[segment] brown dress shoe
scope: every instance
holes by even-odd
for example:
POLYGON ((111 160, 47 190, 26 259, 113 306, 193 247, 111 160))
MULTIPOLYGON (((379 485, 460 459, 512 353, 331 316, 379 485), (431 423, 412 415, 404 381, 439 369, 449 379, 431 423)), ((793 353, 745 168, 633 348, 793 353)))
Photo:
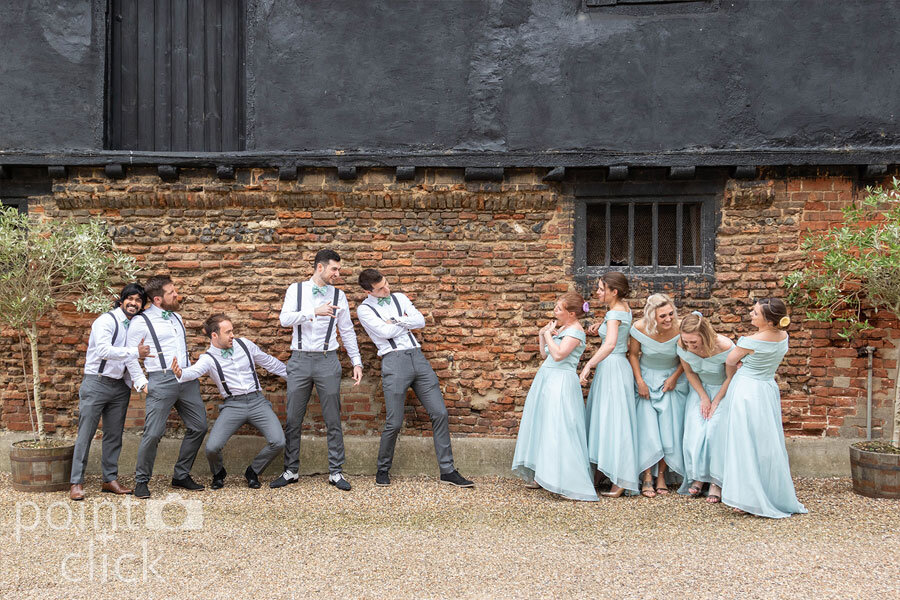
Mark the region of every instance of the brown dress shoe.
POLYGON ((80 501, 84 499, 83 485, 79 484, 73 484, 70 488, 69 496, 71 500, 76 501, 80 501))
POLYGON ((114 494, 123 495, 132 494, 133 490, 125 487, 120 484, 116 479, 112 481, 103 483, 101 488, 102 492, 112 493, 114 494))

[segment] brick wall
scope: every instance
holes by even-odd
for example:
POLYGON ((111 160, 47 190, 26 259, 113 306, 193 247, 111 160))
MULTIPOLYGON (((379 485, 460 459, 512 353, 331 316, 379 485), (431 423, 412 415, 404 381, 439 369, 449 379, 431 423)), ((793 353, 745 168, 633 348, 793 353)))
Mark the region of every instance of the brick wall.
MULTIPOLYGON (((170 272, 186 299, 182 307, 194 356, 208 345, 198 326, 208 313, 224 311, 234 318, 236 331, 286 361, 291 332, 279 326, 278 316, 287 285, 310 276, 312 255, 323 246, 340 251, 345 290, 353 307, 366 296, 354 282, 360 269, 376 266, 390 278, 393 287, 408 294, 426 316, 423 346, 442 382, 453 434, 514 436, 527 390, 540 361, 535 342, 536 329, 549 319, 556 296, 573 287, 573 200, 559 186, 540 182, 545 170, 508 172, 503 183, 465 183, 460 170, 429 169, 415 182, 396 182, 392 170, 363 170, 356 181, 339 181, 333 170, 304 170, 299 181, 280 181, 274 169, 238 169, 235 181, 219 181, 212 170, 183 170, 177 183, 162 183, 152 169, 129 169, 126 180, 108 180, 99 169, 82 168, 55 182, 52 195, 34 200, 30 210, 50 218, 104 219, 120 248, 138 258, 144 277, 159 271, 170 272)), ((827 227, 840 216, 839 207, 856 196, 855 178, 843 173, 773 171, 757 182, 728 181, 722 198, 715 282, 711 285, 689 283, 671 290, 685 310, 702 309, 721 332, 734 337, 751 332, 746 313, 753 297, 780 293, 781 277, 798 266, 798 240, 803 232, 827 227)), ((878 316, 875 331, 852 347, 827 328, 795 320, 791 326, 792 348, 780 371, 786 435, 856 437, 865 425, 865 358, 856 358, 856 346, 877 346, 875 365, 875 436, 889 435, 898 323, 878 316)), ((63 306, 41 326, 46 428, 73 434, 77 421, 77 392, 92 317, 63 306)), ((385 417, 375 348, 357 325, 366 372, 360 387, 345 382, 342 399, 345 430, 348 434, 376 435, 385 417)), ((16 337, 5 331, 0 339, 0 429, 30 430, 16 337)), ((424 410, 412 401, 407 414, 406 433, 428 432, 430 426, 424 410)), ((280 417, 284 416, 284 384, 279 378, 261 379, 280 417)), ((125 426, 139 431, 143 424, 143 405, 135 395, 125 426)), ((317 403, 312 403, 305 428, 324 433, 317 403)), ((211 419, 217 413, 214 387, 204 386, 211 419)), ((639 310, 650 286, 640 286, 632 305, 639 310)))

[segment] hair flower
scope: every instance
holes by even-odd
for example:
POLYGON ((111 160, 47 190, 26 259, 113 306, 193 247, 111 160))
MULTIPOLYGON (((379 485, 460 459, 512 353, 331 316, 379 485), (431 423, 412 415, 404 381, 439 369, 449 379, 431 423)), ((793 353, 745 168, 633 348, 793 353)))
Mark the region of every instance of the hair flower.
POLYGON ((703 316, 701 312, 695 310, 694 312, 693 310, 691 314, 695 315, 702 318, 703 316))
POLYGON ((589 313, 590 311, 590 306, 588 301, 585 301, 583 304, 582 308, 584 313, 589 313))
POLYGON ((787 327, 790 323, 790 318, 789 316, 785 316, 781 318, 779 322, 779 326, 783 328, 787 327))

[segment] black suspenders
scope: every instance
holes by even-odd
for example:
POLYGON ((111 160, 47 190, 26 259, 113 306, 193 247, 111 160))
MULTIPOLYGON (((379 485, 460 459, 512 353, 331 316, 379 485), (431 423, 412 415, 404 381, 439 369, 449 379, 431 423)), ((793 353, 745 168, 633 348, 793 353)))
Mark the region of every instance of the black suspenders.
MULTIPOLYGON (((140 313, 146 323, 157 351, 157 353, 162 371, 167 370, 167 364, 164 357, 158 337, 153 327, 149 317, 145 313, 140 313)), ((177 321, 182 329, 184 338, 186 354, 186 359, 187 363, 185 367, 190 366, 190 358, 187 349, 186 331, 184 325, 175 313, 171 313, 171 317, 177 321)))
MULTIPOLYGON (((112 336, 111 345, 115 345, 115 341, 117 337, 119 329, 118 321, 114 315, 113 311, 108 311, 106 314, 110 315, 113 319, 115 327, 114 332, 112 336)), ((98 368, 98 374, 102 374, 105 368, 107 361, 106 359, 102 359, 98 368)))
POLYGON ((252 373, 256 387, 257 391, 261 390, 256 370, 255 363, 247 347, 241 338, 235 338, 238 343, 242 349, 245 353, 250 363, 252 373))
MULTIPOLYGON (((391 292, 391 297, 394 302, 398 312, 398 316, 403 316, 403 312, 400 306, 400 304, 395 294, 391 292)), ((416 339, 411 332, 412 331, 407 330, 407 333, 414 347, 418 346, 416 339)))
MULTIPOLYGON (((396 306, 398 313, 401 317, 403 314, 398 301, 395 295, 391 293, 391 298, 392 298, 396 306)), ((407 333, 412 343, 414 348, 419 346, 416 339, 409 330, 407 333)), ((381 320, 383 320, 377 310, 370 304, 366 304, 366 306, 371 309, 374 314, 381 320)), ((397 349, 397 345, 393 338, 388 338, 388 341, 393 349, 397 349)))
MULTIPOLYGON (((241 338, 235 338, 247 357, 251 367, 251 370, 257 391, 261 389, 256 371, 255 364, 249 350, 241 338)), ((222 387, 225 392, 227 397, 233 396, 228 387, 225 378, 224 372, 218 360, 210 352, 205 353, 212 359, 216 367, 217 371, 222 387)))
POLYGON ((227 398, 233 395, 227 385, 222 367, 218 360, 211 354, 207 352, 206 354, 212 359, 215 364, 222 387, 225 392, 227 398))
MULTIPOLYGON (((333 330, 336 317, 333 315, 329 322, 324 344, 323 353, 327 352, 333 330)), ((297 313, 301 312, 302 300, 302 281, 297 284, 297 313)), ((302 350, 302 335, 301 326, 299 323, 295 326, 298 343, 298 350, 302 350)), ((339 299, 339 289, 335 287, 333 300, 332 304, 336 307, 339 299)))
MULTIPOLYGON (((334 326, 336 316, 332 315, 329 322, 326 334, 325 339, 323 350, 323 354, 327 352, 328 350, 331 337, 334 326)), ((332 302, 333 306, 337 307, 339 296, 339 290, 335 287, 333 303, 332 302)))
MULTIPOLYGON (((297 282, 297 313, 301 312, 302 298, 302 282, 297 282)), ((298 342, 298 350, 302 350, 302 335, 301 326, 299 322, 296 326, 296 334, 298 342)))
POLYGON ((183 333, 183 337, 185 346, 187 366, 190 366, 190 356, 188 350, 187 352, 187 347, 186 330, 180 318, 174 313, 172 313, 171 317, 174 317, 179 324, 182 329, 183 333))
POLYGON ((146 323, 157 351, 157 356, 159 360, 162 372, 166 370, 166 364, 158 337, 154 329, 148 316, 141 312, 139 316, 143 317, 146 323))

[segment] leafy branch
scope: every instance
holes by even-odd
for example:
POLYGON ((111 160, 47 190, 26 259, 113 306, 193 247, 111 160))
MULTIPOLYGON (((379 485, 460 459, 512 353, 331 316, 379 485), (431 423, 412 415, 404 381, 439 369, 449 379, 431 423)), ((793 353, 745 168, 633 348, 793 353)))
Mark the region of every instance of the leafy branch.
MULTIPOLYGON (((805 268, 788 275, 785 279, 789 303, 805 311, 807 320, 833 324, 840 327, 839 336, 848 340, 873 327, 864 313, 865 308, 888 311, 900 319, 900 180, 894 177, 890 189, 867 187, 864 196, 858 203, 845 207, 841 224, 828 231, 808 234, 802 241, 800 247, 805 268)), ((900 381, 896 387, 894 437, 896 443, 900 437, 900 381)))
POLYGON ((32 388, 39 440, 45 440, 40 399, 37 322, 46 315, 60 302, 73 301, 77 310, 85 312, 100 312, 108 308, 110 297, 114 294, 113 283, 134 279, 137 269, 134 258, 117 251, 102 222, 94 220, 82 225, 70 220, 57 221, 44 220, 21 213, 13 208, 0 209, 0 323, 24 334, 31 346, 32 388))

